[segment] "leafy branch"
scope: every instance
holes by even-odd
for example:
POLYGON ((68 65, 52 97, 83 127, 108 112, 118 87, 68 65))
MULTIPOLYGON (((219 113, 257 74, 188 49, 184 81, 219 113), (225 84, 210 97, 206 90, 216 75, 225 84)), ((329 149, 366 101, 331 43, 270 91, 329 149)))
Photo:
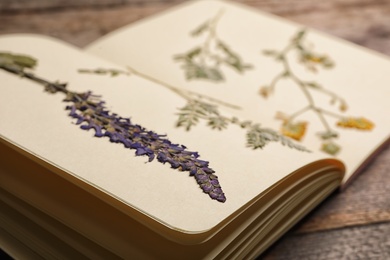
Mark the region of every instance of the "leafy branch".
MULTIPOLYGON (((225 116, 219 111, 219 106, 223 106, 235 109, 240 109, 240 107, 234 105, 212 97, 183 89, 178 88, 165 82, 138 71, 128 66, 129 75, 133 74, 159 84, 161 86, 175 93, 187 101, 185 105, 178 109, 178 119, 175 126, 184 128, 189 131, 203 120, 211 129, 222 130, 227 128, 229 124, 238 126, 246 131, 247 146, 253 149, 257 149, 262 148, 270 142, 279 142, 283 145, 302 151, 308 151, 305 147, 294 142, 291 139, 284 136, 271 129, 261 127, 260 124, 249 121, 240 120, 236 117, 231 117, 225 116)), ((95 73, 96 70, 83 69, 78 72, 85 73, 95 73)), ((104 69, 98 69, 98 71, 104 71, 104 69)), ((106 73, 96 73, 101 75, 106 73)))
POLYGON ((282 51, 268 50, 263 51, 264 55, 272 57, 278 62, 282 63, 282 71, 273 78, 269 85, 261 87, 260 94, 265 98, 272 94, 279 81, 289 79, 301 90, 307 101, 307 105, 295 112, 289 115, 278 113, 277 118, 283 121, 281 133, 294 139, 299 140, 303 137, 306 131, 307 122, 295 121, 300 115, 306 112, 311 111, 315 113, 324 127, 324 131, 317 135, 323 140, 322 150, 327 153, 334 155, 338 153, 341 147, 333 141, 338 137, 338 133, 331 128, 329 124, 326 116, 336 118, 339 120, 336 126, 353 128, 363 130, 370 130, 374 127, 373 123, 366 119, 361 117, 346 117, 342 115, 317 106, 315 99, 312 95, 311 91, 316 91, 329 96, 331 105, 338 105, 338 109, 342 112, 347 111, 347 103, 343 98, 325 88, 320 84, 314 81, 304 80, 293 72, 288 56, 289 53, 294 52, 298 55, 299 62, 311 72, 317 72, 319 67, 327 69, 334 67, 333 61, 326 55, 322 55, 314 52, 307 46, 305 41, 306 31, 302 30, 295 35, 287 46, 282 51))
POLYGON ((260 126, 260 124, 249 121, 242 121, 235 117, 227 117, 222 115, 218 110, 217 106, 197 100, 190 100, 185 106, 179 109, 179 118, 177 122, 177 127, 184 127, 187 131, 198 124, 200 120, 206 121, 208 126, 213 129, 222 130, 227 128, 229 124, 238 126, 246 131, 246 146, 253 149, 261 149, 269 143, 272 142, 280 142, 281 144, 300 151, 309 151, 304 147, 292 141, 291 139, 284 136, 269 128, 264 128, 260 126))
POLYGON ((223 13, 221 10, 215 17, 206 21, 191 32, 191 37, 202 37, 203 35, 204 40, 203 44, 198 45, 183 54, 174 55, 175 60, 182 63, 188 80, 195 79, 205 79, 216 82, 223 81, 224 79, 224 75, 220 67, 223 65, 231 68, 237 72, 242 73, 246 70, 253 67, 249 64, 245 64, 242 60, 224 41, 220 39, 217 33, 217 25, 223 13))

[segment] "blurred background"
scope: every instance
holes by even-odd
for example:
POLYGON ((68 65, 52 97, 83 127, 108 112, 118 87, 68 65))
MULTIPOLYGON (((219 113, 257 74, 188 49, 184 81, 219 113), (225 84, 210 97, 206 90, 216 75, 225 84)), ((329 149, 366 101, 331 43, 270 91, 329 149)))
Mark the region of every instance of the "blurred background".
MULTIPOLYGON (((82 46, 107 33, 122 26, 186 1, 182 0, 0 0, 0 33, 25 32, 40 33, 54 36, 65 40, 78 46, 82 46)), ((390 55, 390 0, 329 0, 325 1, 307 0, 241 0, 236 1, 256 8, 320 30, 390 55)))

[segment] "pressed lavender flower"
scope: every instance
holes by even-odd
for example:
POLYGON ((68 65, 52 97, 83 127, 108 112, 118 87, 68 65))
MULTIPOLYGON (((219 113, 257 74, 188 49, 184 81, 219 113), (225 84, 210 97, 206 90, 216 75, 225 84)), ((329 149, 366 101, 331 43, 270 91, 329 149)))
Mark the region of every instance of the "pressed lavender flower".
MULTIPOLYGON (((107 110, 105 106, 105 102, 91 92, 79 93, 73 92, 68 90, 66 84, 62 84, 48 81, 40 78, 31 73, 25 71, 26 68, 32 68, 33 66, 20 65, 12 60, 12 53, 3 63, 0 58, 0 68, 11 73, 27 78, 44 86, 45 91, 51 93, 61 92, 67 95, 63 101, 69 103, 65 110, 69 110, 69 116, 76 119, 75 125, 80 125, 80 129, 87 130, 93 129, 95 132, 95 136, 100 138, 105 137, 109 138, 110 142, 123 144, 125 148, 134 149, 136 156, 147 156, 149 162, 153 161, 156 157, 160 163, 168 163, 171 167, 180 171, 188 171, 190 176, 194 177, 202 190, 210 196, 211 198, 221 202, 225 202, 226 198, 221 188, 217 177, 209 166, 209 162, 199 159, 199 154, 196 152, 188 151, 186 147, 182 145, 172 143, 165 135, 160 135, 141 126, 131 122, 130 118, 124 118, 107 110)), ((20 59, 20 55, 16 56, 20 59)))
POLYGON ((81 129, 87 130, 94 129, 96 137, 108 137, 112 143, 122 143, 126 148, 135 149, 135 156, 147 156, 150 163, 157 157, 157 161, 164 164, 167 163, 173 168, 182 171, 189 171, 191 176, 194 176, 197 182, 205 193, 209 194, 210 197, 224 203, 226 199, 218 181, 217 177, 209 166, 209 162, 198 159, 199 153, 188 151, 185 146, 181 145, 175 144, 168 140, 165 135, 161 135, 148 130, 137 124, 133 124, 129 118, 123 118, 114 113, 109 112, 104 105, 104 101, 99 100, 98 97, 89 92, 83 93, 78 93, 67 91, 67 98, 63 101, 72 103, 65 108, 70 111, 68 115, 78 120, 75 123, 79 125, 81 129))

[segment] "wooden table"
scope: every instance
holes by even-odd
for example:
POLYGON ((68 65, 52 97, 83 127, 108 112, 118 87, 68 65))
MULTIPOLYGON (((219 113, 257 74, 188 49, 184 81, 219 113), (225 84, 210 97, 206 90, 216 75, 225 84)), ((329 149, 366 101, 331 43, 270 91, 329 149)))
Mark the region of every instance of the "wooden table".
MULTIPOLYGON (((311 214, 259 258, 266 259, 390 259, 390 148, 387 148, 373 161, 345 192, 334 194, 311 214)), ((0 34, 20 32, 36 33, 50 35, 64 40, 81 47, 109 32, 117 28, 158 12, 183 1, 177 0, 70 0, 66 1, 43 0, 27 1, 1 0, 0 5, 0 34)), ((273 0, 242 0, 243 3, 340 37, 390 56, 390 0, 330 0, 326 1, 294 0, 279 1, 273 0)))

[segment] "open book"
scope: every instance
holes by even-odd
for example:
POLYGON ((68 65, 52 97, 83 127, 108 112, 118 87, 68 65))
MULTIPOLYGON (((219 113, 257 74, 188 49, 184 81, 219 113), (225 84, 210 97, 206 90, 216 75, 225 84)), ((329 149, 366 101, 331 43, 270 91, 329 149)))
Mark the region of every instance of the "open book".
POLYGON ((343 41, 237 4, 225 1, 191 1, 160 14, 120 29, 93 43, 82 50, 58 40, 38 35, 8 35, 0 37, 0 78, 2 83, 0 98, 0 147, 1 153, 0 188, 2 211, 0 216, 1 242, 5 249, 15 256, 28 255, 101 258, 255 258, 338 187, 343 187, 388 142, 390 130, 389 111, 390 60, 384 56, 343 41))

